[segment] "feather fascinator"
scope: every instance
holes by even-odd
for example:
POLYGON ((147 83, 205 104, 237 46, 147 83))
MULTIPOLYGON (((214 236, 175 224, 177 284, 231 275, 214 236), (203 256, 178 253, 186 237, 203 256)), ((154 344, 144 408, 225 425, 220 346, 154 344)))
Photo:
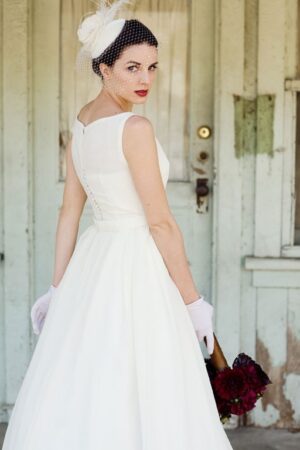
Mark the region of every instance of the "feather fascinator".
POLYGON ((89 54, 91 58, 95 58, 101 55, 104 51, 117 37, 120 33, 125 23, 125 18, 114 19, 124 4, 131 4, 131 0, 117 0, 112 4, 107 0, 100 0, 96 12, 90 13, 86 16, 84 16, 82 21, 78 28, 77 33, 78 38, 82 45, 81 51, 89 54))

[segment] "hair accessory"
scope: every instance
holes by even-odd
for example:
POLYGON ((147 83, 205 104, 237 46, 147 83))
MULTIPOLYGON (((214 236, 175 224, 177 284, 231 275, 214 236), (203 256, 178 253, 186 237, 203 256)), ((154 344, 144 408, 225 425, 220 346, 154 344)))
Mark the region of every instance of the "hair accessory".
POLYGON ((84 17, 77 31, 79 41, 83 44, 82 51, 89 53, 91 58, 95 58, 101 55, 104 51, 117 37, 120 33, 125 23, 125 18, 114 19, 114 18, 123 5, 131 3, 131 0, 118 0, 111 4, 106 0, 100 0, 96 12, 84 17))

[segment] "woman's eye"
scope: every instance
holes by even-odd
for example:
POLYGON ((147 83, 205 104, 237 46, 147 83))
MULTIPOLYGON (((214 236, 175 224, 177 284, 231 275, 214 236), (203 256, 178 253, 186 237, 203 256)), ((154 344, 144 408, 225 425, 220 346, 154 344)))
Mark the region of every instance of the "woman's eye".
MULTIPOLYGON (((138 70, 136 66, 129 66, 127 69, 132 72, 134 72, 136 71, 132 69, 136 69, 138 70)), ((158 68, 156 67, 158 66, 152 66, 151 65, 150 70, 154 70, 153 71, 158 68)))

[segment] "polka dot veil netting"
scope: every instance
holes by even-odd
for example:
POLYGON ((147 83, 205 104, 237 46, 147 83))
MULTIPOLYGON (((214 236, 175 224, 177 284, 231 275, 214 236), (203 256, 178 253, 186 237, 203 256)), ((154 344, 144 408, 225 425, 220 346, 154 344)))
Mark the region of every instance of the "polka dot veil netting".
MULTIPOLYGON (((115 18, 125 5, 134 6, 134 0, 118 0, 113 3, 107 0, 102 0, 96 4, 97 8, 95 12, 90 12, 84 15, 78 28, 77 33, 79 41, 82 45, 77 54, 75 63, 76 71, 87 83, 95 79, 95 77, 103 83, 103 75, 99 67, 102 62, 109 67, 113 66, 115 62, 121 55, 123 50, 132 45, 136 45, 146 43, 151 46, 158 48, 158 40, 148 27, 135 18, 130 18, 133 13, 133 9, 129 11, 125 11, 126 18, 122 17, 115 18)), ((115 77, 114 83, 123 82, 115 77)), ((153 61, 153 57, 149 56, 149 63, 153 61)))

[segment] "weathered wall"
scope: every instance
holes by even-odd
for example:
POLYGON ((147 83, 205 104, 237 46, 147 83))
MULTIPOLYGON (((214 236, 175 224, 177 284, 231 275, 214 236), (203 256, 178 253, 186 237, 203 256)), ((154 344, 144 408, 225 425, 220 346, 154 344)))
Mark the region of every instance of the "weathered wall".
MULTIPOLYGON (((300 398, 296 395, 300 390, 300 286, 299 249, 293 245, 294 157, 293 136, 294 91, 285 89, 285 78, 295 79, 297 30, 297 0, 216 0, 216 38, 214 148, 214 191, 213 298, 216 309, 216 324, 222 344, 228 351, 228 360, 232 361, 239 351, 254 355, 271 377, 273 384, 248 418, 247 423, 268 426, 300 428, 300 398)), ((55 87, 47 92, 42 81, 47 71, 57 69, 59 53, 48 52, 57 41, 57 17, 53 11, 54 25, 49 21, 47 31, 50 39, 32 47, 32 22, 34 15, 31 2, 24 0, 2 0, 0 14, 2 26, 1 65, 1 156, 2 194, 0 198, 2 227, 5 231, 5 263, 0 266, 0 278, 5 280, 5 290, 0 291, 0 420, 6 420, 6 404, 12 404, 26 368, 32 347, 30 324, 30 305, 35 293, 31 282, 33 261, 33 171, 37 171, 40 177, 54 177, 48 172, 56 170, 54 156, 50 167, 44 167, 41 157, 34 159, 32 139, 42 148, 43 144, 32 131, 32 127, 50 127, 54 147, 57 143, 58 95, 55 87), (38 82, 32 75, 38 73, 38 82)), ((48 204, 43 201, 46 191, 42 191, 34 199, 40 211, 47 214, 48 204)), ((41 11, 45 0, 41 0, 34 5, 41 11)))
POLYGON ((2 219, 1 230, 5 232, 4 260, 1 264, 1 274, 5 282, 0 294, 1 305, 0 360, 0 394, 1 398, 0 419, 4 419, 6 410, 5 404, 15 401, 15 391, 20 383, 30 355, 29 308, 29 302, 31 286, 30 280, 32 257, 32 237, 30 232, 32 228, 31 205, 32 200, 31 169, 31 97, 30 93, 31 83, 31 22, 30 3, 25 0, 1 0, 1 26, 2 34, 1 57, 2 72, 1 89, 1 145, 3 165, 1 169, 2 219))
POLYGON ((217 306, 217 325, 223 330, 222 341, 229 348, 232 333, 237 336, 238 348, 232 348, 231 357, 242 351, 254 356, 270 376, 273 383, 252 413, 242 419, 245 423, 266 426, 300 428, 300 398, 297 394, 300 390, 300 278, 299 247, 294 245, 294 210, 295 132, 293 125, 295 106, 295 95, 285 89, 285 79, 296 77, 297 57, 297 1, 269 0, 228 1, 218 0, 218 34, 215 123, 216 131, 216 160, 217 172, 215 194, 215 294, 217 306))

